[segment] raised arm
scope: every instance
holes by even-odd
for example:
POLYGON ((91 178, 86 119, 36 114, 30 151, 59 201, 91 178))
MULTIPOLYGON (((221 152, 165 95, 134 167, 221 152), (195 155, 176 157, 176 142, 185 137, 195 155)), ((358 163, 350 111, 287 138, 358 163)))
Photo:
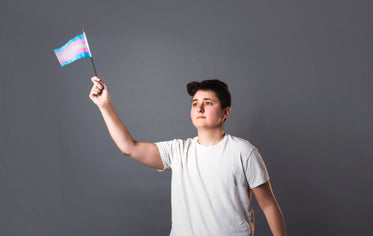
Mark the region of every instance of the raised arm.
POLYGON ((276 200, 272 190, 270 182, 269 181, 257 187, 252 189, 254 195, 258 204, 264 213, 266 217, 269 226, 274 236, 286 236, 286 230, 284 218, 281 210, 276 200))
POLYGON ((118 116, 113 107, 110 100, 110 96, 108 88, 106 84, 101 81, 98 77, 92 77, 93 86, 89 95, 90 99, 96 104, 100 111, 103 117, 108 130, 113 140, 119 149, 122 153, 147 166, 157 169, 163 169, 163 165, 158 148, 154 143, 145 142, 141 142, 134 140, 129 132, 118 116))

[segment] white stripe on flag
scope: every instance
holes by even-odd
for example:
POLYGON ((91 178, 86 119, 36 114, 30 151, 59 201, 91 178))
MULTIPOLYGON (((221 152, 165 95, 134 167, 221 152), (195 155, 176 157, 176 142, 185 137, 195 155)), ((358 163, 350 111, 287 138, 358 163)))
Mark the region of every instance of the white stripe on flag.
POLYGON ((65 61, 70 59, 78 53, 75 52, 79 49, 83 48, 87 48, 87 45, 85 44, 77 44, 79 45, 75 45, 61 55, 57 56, 59 61, 61 61, 59 62, 65 61))

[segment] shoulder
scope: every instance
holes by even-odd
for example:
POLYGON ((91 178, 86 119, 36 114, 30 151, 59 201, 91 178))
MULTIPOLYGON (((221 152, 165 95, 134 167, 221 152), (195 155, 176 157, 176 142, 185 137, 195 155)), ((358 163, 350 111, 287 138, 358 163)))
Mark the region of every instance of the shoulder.
POLYGON ((248 155, 254 150, 257 150, 257 148, 251 143, 249 141, 242 138, 230 135, 228 135, 228 144, 234 148, 238 150, 242 153, 244 153, 248 155))
POLYGON ((196 138, 189 138, 187 139, 174 139, 167 141, 156 142, 155 144, 159 147, 168 148, 172 148, 172 149, 176 148, 180 148, 182 149, 189 146, 194 142, 196 138))
POLYGON ((164 141, 158 142, 156 143, 167 143, 176 144, 183 145, 191 143, 197 138, 195 136, 195 138, 179 139, 173 139, 168 141, 164 141))

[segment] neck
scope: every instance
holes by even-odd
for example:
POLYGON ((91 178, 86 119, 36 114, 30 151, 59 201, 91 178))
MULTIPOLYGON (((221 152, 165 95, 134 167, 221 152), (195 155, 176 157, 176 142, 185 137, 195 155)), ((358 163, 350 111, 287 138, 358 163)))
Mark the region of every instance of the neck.
POLYGON ((224 137, 225 133, 223 129, 223 128, 219 129, 199 129, 198 132, 198 143, 204 146, 213 146, 219 143, 224 137))

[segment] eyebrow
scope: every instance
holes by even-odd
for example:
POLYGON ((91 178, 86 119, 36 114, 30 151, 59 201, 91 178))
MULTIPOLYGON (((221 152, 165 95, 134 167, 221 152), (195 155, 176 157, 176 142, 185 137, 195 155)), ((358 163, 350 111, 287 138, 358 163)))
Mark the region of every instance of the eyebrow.
MULTIPOLYGON (((205 100, 216 101, 210 98, 204 98, 201 100, 205 100)), ((192 102, 197 101, 199 100, 197 99, 193 99, 192 102)))

